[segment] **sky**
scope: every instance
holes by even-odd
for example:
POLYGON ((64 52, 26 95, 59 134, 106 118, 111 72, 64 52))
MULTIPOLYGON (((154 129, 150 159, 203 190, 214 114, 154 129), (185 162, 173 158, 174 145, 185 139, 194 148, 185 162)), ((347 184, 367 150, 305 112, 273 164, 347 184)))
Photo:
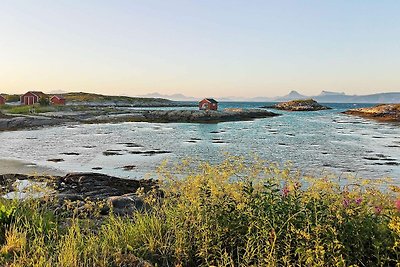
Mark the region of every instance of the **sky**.
POLYGON ((241 97, 270 97, 284 95, 294 89, 305 95, 315 95, 324 90, 354 94, 364 94, 400 91, 400 0, 334 0, 330 1, 314 0, 180 0, 117 0, 113 1, 91 0, 0 0, 0 93, 21 93, 27 90, 60 91, 81 91, 115 95, 128 95, 133 96, 156 92, 167 94, 181 93, 189 96, 206 97, 236 96, 241 97))

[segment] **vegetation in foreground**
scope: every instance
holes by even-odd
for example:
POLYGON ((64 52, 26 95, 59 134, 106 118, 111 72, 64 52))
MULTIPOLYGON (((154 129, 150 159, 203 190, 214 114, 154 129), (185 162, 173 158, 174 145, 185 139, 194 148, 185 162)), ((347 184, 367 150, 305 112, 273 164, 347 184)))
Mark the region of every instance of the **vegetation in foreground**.
POLYGON ((383 181, 355 179, 343 180, 330 177, 315 178, 303 177, 286 169, 281 170, 258 161, 247 167, 242 160, 230 158, 218 165, 202 164, 195 168, 189 161, 173 167, 173 173, 166 167, 160 168, 162 199, 159 193, 139 194, 148 203, 150 208, 135 212, 126 218, 113 215, 101 216, 96 211, 97 205, 93 205, 93 213, 83 214, 78 206, 70 205, 71 211, 54 211, 50 200, 37 200, 13 201, 2 199, 0 207, 0 243, 0 265, 15 266, 259 266, 397 266, 400 259, 400 188, 383 181))

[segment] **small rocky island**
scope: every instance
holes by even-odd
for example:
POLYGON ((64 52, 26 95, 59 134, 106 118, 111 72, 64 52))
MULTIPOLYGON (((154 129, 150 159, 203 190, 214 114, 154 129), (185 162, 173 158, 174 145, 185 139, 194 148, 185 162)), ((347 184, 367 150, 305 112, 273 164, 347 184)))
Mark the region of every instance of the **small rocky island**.
POLYGON ((320 104, 316 101, 312 99, 306 99, 302 100, 295 100, 284 102, 279 103, 272 106, 267 106, 262 108, 270 108, 288 111, 312 111, 327 110, 332 108, 325 106, 324 106, 320 104))
POLYGON ((345 114, 358 116, 366 118, 369 118, 381 121, 396 122, 400 122, 400 104, 382 104, 373 107, 352 109, 342 112, 345 114))

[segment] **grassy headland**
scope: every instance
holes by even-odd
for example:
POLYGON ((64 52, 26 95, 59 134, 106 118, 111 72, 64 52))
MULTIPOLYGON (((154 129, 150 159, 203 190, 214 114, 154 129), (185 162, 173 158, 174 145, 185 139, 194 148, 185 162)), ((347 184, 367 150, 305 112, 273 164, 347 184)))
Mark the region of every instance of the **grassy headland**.
POLYGON ((147 104, 155 103, 160 104, 171 105, 176 102, 167 99, 157 98, 142 98, 138 97, 118 96, 113 96, 81 92, 69 92, 71 93, 60 94, 65 97, 66 101, 70 103, 84 102, 99 103, 108 103, 133 104, 144 103, 142 104, 149 103, 147 104))
POLYGON ((281 170, 261 162, 246 167, 239 159, 229 159, 218 165, 201 164, 195 168, 188 162, 175 166, 172 173, 166 168, 160 168, 160 190, 145 193, 140 189, 137 194, 150 208, 135 211, 123 218, 112 213, 104 216, 99 213, 102 203, 84 202, 69 202, 67 210, 53 209, 54 202, 49 199, 17 201, 1 200, 0 209, 1 235, 0 264, 8 266, 298 266, 395 266, 400 261, 400 188, 372 181, 355 179, 345 181, 329 177, 315 178, 303 177, 286 169, 281 170))

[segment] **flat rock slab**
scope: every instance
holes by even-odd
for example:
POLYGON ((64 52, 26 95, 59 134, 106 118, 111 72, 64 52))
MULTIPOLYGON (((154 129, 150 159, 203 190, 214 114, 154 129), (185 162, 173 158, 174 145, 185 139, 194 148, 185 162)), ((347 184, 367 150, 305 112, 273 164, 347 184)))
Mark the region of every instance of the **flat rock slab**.
POLYGON ((67 122, 68 120, 57 118, 50 118, 35 116, 34 118, 33 116, 13 117, 10 116, 6 118, 0 118, 0 131, 9 131, 29 128, 33 128, 47 126, 53 126, 62 124, 67 122))
POLYGON ((136 192, 139 188, 143 188, 145 192, 146 192, 157 186, 157 182, 153 180, 133 180, 123 179, 102 174, 94 173, 72 173, 58 179, 57 180, 55 190, 62 194, 74 194, 82 196, 83 198, 98 199, 104 199, 113 196, 119 196, 136 192))
POLYGON ((46 182, 51 188, 55 190, 57 196, 61 199, 68 199, 73 200, 78 199, 103 200, 113 196, 119 196, 136 193, 139 188, 143 188, 144 192, 147 192, 154 188, 158 188, 158 183, 154 180, 129 180, 97 173, 71 173, 64 176, 33 176, 18 174, 8 174, 0 175, 0 185, 6 193, 13 190, 12 185, 16 180, 29 180, 37 182, 46 182))

